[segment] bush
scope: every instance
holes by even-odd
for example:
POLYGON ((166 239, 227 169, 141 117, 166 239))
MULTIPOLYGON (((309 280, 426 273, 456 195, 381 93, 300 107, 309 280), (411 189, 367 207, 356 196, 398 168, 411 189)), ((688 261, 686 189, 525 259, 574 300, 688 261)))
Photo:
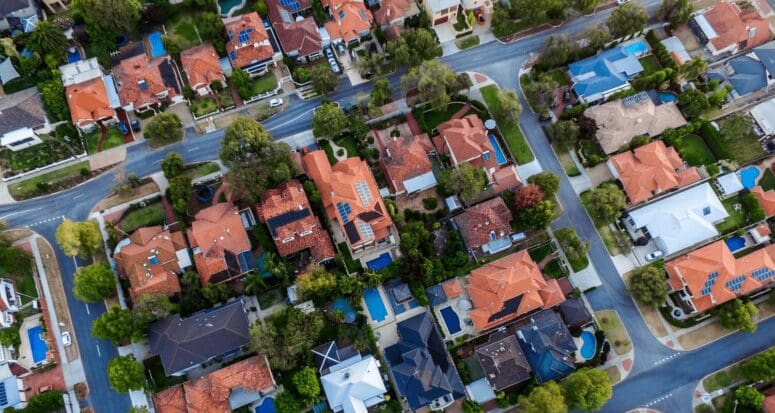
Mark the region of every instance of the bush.
POLYGON ((717 129, 709 122, 705 122, 699 129, 699 134, 708 146, 711 151, 717 159, 733 159, 726 141, 722 137, 717 129))
POLYGON ((429 197, 422 200, 424 208, 427 210, 433 210, 438 207, 438 202, 437 198, 433 197, 429 197))

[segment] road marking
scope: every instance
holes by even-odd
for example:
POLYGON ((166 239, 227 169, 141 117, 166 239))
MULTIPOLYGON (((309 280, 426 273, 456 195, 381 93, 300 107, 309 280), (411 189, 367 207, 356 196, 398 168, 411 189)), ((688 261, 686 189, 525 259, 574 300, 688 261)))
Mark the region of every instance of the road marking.
POLYGON ((40 208, 35 208, 27 210, 19 211, 7 214, 3 216, 0 216, 0 219, 5 219, 5 218, 20 214, 23 214, 36 211, 42 209, 42 207, 38 207, 40 208))
POLYGON ((670 393, 666 395, 652 401, 646 404, 645 407, 647 407, 647 408, 659 403, 671 397, 672 397, 672 393, 670 393))
POLYGON ((101 353, 99 345, 96 345, 97 352, 99 357, 101 357, 101 353))
POLYGON ((199 149, 198 145, 197 147, 192 147, 187 150, 187 152, 191 152, 195 151, 199 149))
POLYGON ((83 197, 84 195, 85 194, 80 194, 75 196, 74 195, 73 199, 77 199, 83 197))
POLYGON ((664 358, 655 362, 654 364, 655 366, 661 364, 662 364, 678 356, 681 353, 676 353, 672 355, 664 358))
POLYGON ((31 228, 35 226, 47 223, 58 220, 64 219, 65 218, 62 214, 61 216, 53 217, 35 222, 31 224, 24 226, 27 228, 31 228))
POLYGON ((76 270, 77 270, 78 266, 75 256, 72 257, 76 270))
POLYGON ((301 114, 294 118, 288 120, 282 123, 266 129, 270 130, 277 129, 287 124, 294 122, 304 116, 314 111, 314 108, 309 110, 301 113, 301 114))
POLYGON ((90 310, 89 307, 87 303, 84 303, 86 310, 87 314, 91 315, 90 314, 90 310))
POLYGON ((154 160, 153 164, 160 164, 163 160, 164 159, 159 159, 155 161, 154 160))

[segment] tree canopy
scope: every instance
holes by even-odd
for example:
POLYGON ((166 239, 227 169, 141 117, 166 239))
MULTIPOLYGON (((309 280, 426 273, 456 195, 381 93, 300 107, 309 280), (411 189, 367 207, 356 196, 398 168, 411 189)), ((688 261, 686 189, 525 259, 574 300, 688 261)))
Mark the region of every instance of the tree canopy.
POLYGON ((611 398, 613 391, 611 382, 609 376, 604 370, 587 368, 582 368, 569 375, 563 382, 562 387, 564 391, 565 399, 570 408, 590 411, 591 410, 599 410, 611 398))
MULTIPOLYGON (((139 20, 142 7, 142 3, 138 0, 74 0, 72 4, 73 8, 77 10, 84 19, 87 26, 98 29, 107 35, 114 36, 123 33, 130 33, 134 31, 139 20)), ((90 29, 90 36, 95 32, 90 29)), ((115 41, 111 36, 110 42, 115 41)))
POLYGON ((568 409, 565 403, 565 398, 561 387, 555 381, 549 381, 540 386, 535 387, 527 396, 520 396, 519 401, 520 410, 524 413, 566 413, 568 409))
POLYGON ((388 41, 386 49, 389 54, 393 57, 398 64, 413 67, 418 66, 424 61, 433 59, 441 54, 440 47, 437 42, 433 32, 427 28, 412 28, 401 32, 401 36, 394 40, 388 41))
POLYGON ((313 346, 317 343, 318 337, 324 325, 324 321, 320 312, 305 314, 294 308, 287 308, 284 312, 278 313, 263 323, 256 323, 250 328, 251 347, 256 351, 267 356, 273 368, 283 371, 290 371, 298 366, 301 358, 307 355, 313 346))
POLYGON ((446 65, 437 60, 428 60, 421 63, 418 67, 414 67, 406 74, 401 79, 401 86, 404 91, 417 88, 419 101, 428 103, 431 108, 435 110, 444 110, 451 101, 451 97, 457 93, 471 86, 471 82, 467 75, 463 74, 459 75, 446 65))
POLYGON ((337 276, 329 272, 322 266, 317 266, 311 271, 298 277, 297 283, 301 296, 305 298, 320 298, 324 299, 331 297, 337 288, 337 276))
POLYGON ((536 184, 541 190, 544 194, 546 198, 550 198, 554 196, 559 189, 560 183, 560 178, 556 175, 550 172, 542 172, 538 174, 533 175, 528 178, 528 183, 536 184))
POLYGON ((324 63, 312 67, 309 72, 311 82, 315 91, 320 94, 327 94, 336 90, 339 85, 339 77, 334 73, 329 65, 324 63))
POLYGON ((118 356, 108 362, 108 377, 110 385, 114 390, 123 393, 127 393, 131 390, 139 390, 144 387, 145 381, 144 370, 142 364, 135 359, 134 355, 130 354, 125 356, 118 356))
POLYGON ((348 126, 348 119, 343 110, 337 105, 331 103, 325 102, 314 111, 312 119, 312 126, 313 134, 317 137, 323 137, 331 139, 337 138, 348 126))
POLYGON ((635 33, 644 29, 648 21, 648 13, 642 5, 636 2, 628 2, 616 8, 609 17, 606 23, 610 32, 614 38, 620 38, 635 33))
POLYGON ((751 333, 756 332, 757 326, 753 317, 758 314, 759 310, 753 302, 749 301, 744 301, 740 299, 736 299, 723 304, 720 308, 718 314, 721 324, 724 328, 735 330, 739 329, 751 333))
POLYGON ((675 28, 688 22, 694 10, 694 5, 688 0, 662 0, 662 2, 658 14, 660 18, 669 22, 672 27, 675 28))
POLYGON ((80 222, 64 219, 58 227, 56 231, 56 242, 67 256, 78 256, 82 258, 88 258, 101 251, 103 247, 101 234, 97 222, 92 220, 80 222))
POLYGON ((710 104, 706 95, 697 89, 691 88, 681 92, 678 96, 678 104, 682 107, 689 118, 697 118, 705 111, 710 108, 710 104))
POLYGON ((104 339, 112 341, 117 346, 130 341, 141 341, 144 335, 143 326, 140 326, 135 322, 133 312, 128 309, 123 309, 117 305, 113 305, 104 313, 95 320, 92 325, 91 334, 100 339, 104 339))
POLYGON ((182 173, 185 165, 184 161, 181 155, 176 152, 169 152, 160 165, 166 179, 170 180, 176 177, 182 173))
POLYGON ((465 198, 469 198, 479 193, 483 190, 486 183, 486 173, 480 168, 476 168, 467 163, 462 163, 456 168, 448 168, 443 170, 440 175, 438 182, 440 191, 448 196, 457 193, 461 194, 465 198))
POLYGON ((668 293, 668 286, 663 271, 660 267, 654 265, 650 265, 634 269, 630 276, 629 283, 629 289, 634 298, 642 303, 650 305, 660 305, 666 300, 668 293))
POLYGON ((318 397, 320 393, 320 387, 316 369, 311 367, 306 367, 293 374, 291 380, 298 394, 302 396, 306 400, 313 403, 318 397))
POLYGON ((611 223, 619 217, 623 208, 626 204, 626 196, 622 190, 615 184, 607 181, 589 192, 585 200, 584 204, 590 214, 596 221, 604 223, 611 223))
POLYGON ((58 61, 64 61, 64 54, 67 44, 67 40, 62 30, 58 27, 50 20, 43 20, 38 22, 34 30, 30 35, 27 42, 27 47, 31 50, 38 53, 43 56, 50 55, 55 56, 58 61))
POLYGON ((170 144, 179 141, 183 138, 183 131, 182 122, 176 114, 169 112, 162 112, 154 116, 146 125, 144 133, 145 138, 149 140, 149 144, 153 147, 158 147, 170 144))
POLYGON ((116 291, 117 280, 112 270, 107 264, 101 263, 97 263, 77 268, 73 281, 74 285, 73 290, 75 297, 84 302, 90 303, 95 302, 111 297, 116 291))
POLYGON ((545 73, 542 73, 531 79, 529 75, 523 75, 524 77, 522 89, 531 108, 542 118, 547 116, 549 111, 549 107, 553 102, 555 98, 554 92, 560 85, 550 76, 545 73))
POLYGON ((522 111, 522 110, 517 93, 512 89, 499 89, 496 95, 496 99, 499 105, 489 108, 494 118, 500 122, 509 123, 517 122, 522 111))
POLYGON ((553 200, 545 199, 519 212, 518 220, 526 227, 530 229, 542 230, 548 227, 554 217, 555 211, 555 204, 553 200))
POLYGON ((748 380, 756 382, 759 381, 770 381, 775 379, 775 348, 771 348, 742 363, 741 368, 741 372, 748 380))
POLYGON ((551 141, 562 151, 569 151, 574 147, 580 135, 580 128, 578 124, 571 120, 561 120, 547 127, 547 133, 551 141))
POLYGON ((167 295, 161 294, 142 294, 134 301, 132 311, 136 321, 143 326, 150 324, 151 322, 165 318, 171 314, 176 309, 176 305, 172 303, 167 295))

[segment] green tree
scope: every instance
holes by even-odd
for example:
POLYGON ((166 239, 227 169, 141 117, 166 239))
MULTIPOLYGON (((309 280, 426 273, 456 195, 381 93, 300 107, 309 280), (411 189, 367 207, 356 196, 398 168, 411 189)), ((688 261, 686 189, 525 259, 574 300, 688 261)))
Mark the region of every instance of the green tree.
POLYGON ((719 309, 718 315, 722 326, 728 329, 735 330, 739 329, 753 334, 757 328, 754 318, 759 311, 755 304, 750 301, 744 301, 740 299, 736 299, 723 304, 719 309))
POLYGON ((329 103, 324 103, 317 108, 313 114, 312 121, 312 126, 313 134, 317 137, 323 137, 331 139, 337 138, 348 126, 348 120, 344 112, 339 106, 329 103))
POLYGON ((663 20, 668 21, 673 28, 675 28, 688 22, 694 10, 693 4, 688 0, 663 0, 657 15, 663 20))
POLYGON ((508 11, 505 8, 501 7, 496 2, 491 21, 491 30, 496 37, 505 37, 517 31, 518 27, 516 23, 510 16, 508 11))
POLYGON ((595 27, 589 27, 583 31, 581 35, 581 39, 585 39, 587 44, 586 48, 592 50, 599 50, 604 48, 606 44, 612 40, 612 37, 606 26, 597 26, 595 27))
POLYGON ((96 263, 83 267, 79 267, 76 271, 73 280, 74 285, 73 290, 75 297, 84 302, 91 303, 111 297, 115 293, 117 282, 114 273, 108 265, 103 263, 96 263))
POLYGON ((438 182, 440 191, 447 196, 457 193, 459 193, 465 198, 470 198, 479 193, 483 190, 486 183, 486 173, 480 168, 476 168, 467 163, 463 163, 456 168, 448 168, 443 170, 440 175, 438 182))
POLYGON ((562 228, 553 232, 561 248, 570 262, 577 262, 585 260, 589 245, 581 240, 572 228, 562 228))
POLYGON ((296 368, 302 358, 309 354, 312 347, 317 343, 318 337, 324 325, 324 320, 320 312, 305 314, 297 309, 291 307, 280 313, 276 314, 263 323, 256 323, 250 328, 251 346, 253 350, 268 357, 273 368, 282 371, 290 371, 296 368))
POLYGON ((205 308, 210 305, 205 299, 202 294, 201 277, 195 272, 191 271, 187 271, 180 277, 181 289, 180 309, 183 316, 188 315, 205 308))
POLYGON ((519 402, 520 410, 524 413, 566 413, 568 409, 565 400, 561 387, 555 381, 549 381, 540 386, 535 387, 527 396, 519 396, 519 402))
POLYGON ((309 73, 313 88, 318 94, 327 94, 336 90, 339 85, 339 78, 332 70, 328 64, 319 64, 312 67, 309 73))
POLYGON ((560 86, 552 77, 544 73, 531 80, 529 79, 529 75, 523 75, 527 81, 525 81, 522 88, 528 102, 531 107, 539 116, 543 118, 547 116, 549 111, 549 106, 555 101, 555 90, 560 86))
POLYGON ((203 298, 207 301, 210 306, 226 301, 230 297, 230 292, 226 284, 222 283, 209 283, 202 288, 202 294, 203 298))
POLYGON ((761 206, 758 199, 754 194, 749 192, 739 197, 740 202, 742 206, 742 209, 745 214, 746 222, 751 223, 762 221, 766 218, 766 214, 764 210, 761 206))
POLYGON ((312 402, 316 401, 320 393, 320 387, 316 369, 311 367, 306 367, 293 374, 291 380, 298 394, 302 396, 307 402, 312 402))
POLYGON ((176 152, 169 152, 160 165, 166 179, 170 180, 178 176, 183 172, 185 165, 184 161, 181 155, 176 152))
POLYGON ((737 407, 736 411, 741 412, 761 412, 763 407, 763 403, 766 397, 754 387, 744 385, 737 388, 734 393, 734 398, 737 403, 737 407))
POLYGON ((58 61, 64 61, 64 54, 67 44, 67 40, 62 30, 49 20, 41 20, 36 26, 34 31, 30 34, 26 44, 29 49, 40 54, 41 56, 52 55, 56 57, 58 61))
POLYGON ((628 2, 616 8, 609 17, 606 23, 610 32, 614 38, 620 38, 640 31, 644 29, 648 21, 648 13, 644 7, 640 4, 635 2, 628 2))
POLYGON ((331 296, 336 291, 337 285, 337 279, 335 275, 326 271, 325 267, 319 266, 307 273, 298 277, 297 282, 300 295, 306 298, 313 298, 325 299, 331 296))
MULTIPOLYGON (((698 55, 694 56, 683 64, 680 68, 680 73, 682 77, 689 81, 697 79, 701 75, 707 71, 709 63, 702 56, 698 55)), ((685 0, 679 0, 682 1, 687 1, 685 0)))
POLYGON ((138 362, 132 354, 124 356, 118 356, 110 361, 107 369, 110 386, 115 390, 121 393, 127 393, 131 390, 139 390, 143 389, 145 382, 144 370, 142 364, 138 362))
POLYGON ((387 78, 379 78, 374 82, 369 98, 369 108, 374 113, 379 113, 379 108, 383 105, 390 101, 393 93, 393 90, 387 78))
POLYGON ((577 47, 566 34, 554 36, 549 36, 546 40, 539 59, 539 63, 547 67, 552 68, 564 65, 572 59, 577 51, 577 47))
POLYGON ((409 261, 415 264, 423 258, 431 256, 433 252, 433 242, 435 238, 433 234, 425 228, 424 223, 420 221, 414 221, 406 224, 402 229, 400 246, 401 250, 409 261))
POLYGON ((660 267, 653 265, 636 268, 631 274, 628 287, 631 293, 635 299, 642 303, 650 305, 661 305, 667 298, 668 292, 667 283, 663 271, 660 267))
POLYGON ((462 409, 463 407, 463 413, 484 413, 482 406, 478 403, 474 401, 469 400, 465 400, 464 399, 462 409))
POLYGON ((678 95, 678 102, 689 118, 697 118, 710 108, 710 104, 706 95, 697 89, 692 88, 686 90, 678 95))
POLYGON ((560 178, 556 175, 550 172, 542 172, 538 174, 533 175, 528 178, 528 183, 536 184, 541 190, 544 194, 546 198, 552 198, 556 194, 559 189, 560 183, 560 178))
POLYGON ((64 219, 57 229, 56 234, 56 242, 67 256, 78 256, 82 258, 88 258, 101 251, 103 247, 101 234, 97 223, 93 220, 81 222, 72 221, 68 219, 64 219))
POLYGON ((562 151, 570 151, 576 144, 580 135, 580 128, 578 124, 571 120, 561 120, 547 127, 547 134, 550 140, 562 151))
POLYGON ((32 276, 32 264, 33 260, 31 255, 27 252, 19 248, 9 247, 0 247, 0 274, 6 276, 11 275, 20 278, 32 276))
POLYGON ((254 6, 254 8, 258 14, 262 17, 267 17, 268 13, 268 8, 264 0, 257 0, 257 1, 254 6))
POLYGON ((741 367, 741 371, 745 378, 753 382, 764 381, 770 381, 775 379, 775 348, 771 348, 763 352, 742 363, 741 367))
POLYGON ((52 71, 52 79, 38 84, 37 86, 41 93, 41 99, 50 121, 55 122, 69 120, 69 109, 65 95, 65 89, 61 81, 59 71, 52 71))
POLYGON ((580 12, 584 14, 588 14, 594 11, 595 7, 597 6, 598 2, 597 0, 574 0, 573 7, 580 12))
POLYGON ((458 76, 451 68, 437 60, 429 60, 421 63, 419 67, 414 67, 400 79, 402 88, 405 92, 411 89, 417 88, 419 101, 428 103, 433 110, 442 110, 446 109, 451 100, 451 96, 469 87, 470 87, 470 79, 465 75, 458 76))
POLYGON ((94 337, 111 341, 118 346, 129 341, 140 341, 143 337, 143 330, 136 325, 132 311, 128 309, 123 309, 117 305, 113 305, 104 313, 94 320, 92 326, 91 333, 94 337))
POLYGON ((135 319, 140 326, 146 326, 152 322, 158 320, 163 319, 170 315, 176 309, 176 305, 171 302, 168 296, 161 294, 142 294, 137 298, 133 304, 132 312, 135 319))
POLYGON ((196 26, 202 38, 206 41, 210 41, 213 45, 219 55, 226 55, 224 34, 225 32, 223 21, 217 13, 213 12, 206 12, 201 14, 200 14, 195 18, 196 26))
POLYGON ((753 133, 753 125, 752 121, 749 117, 738 114, 734 114, 727 118, 721 125, 719 132, 722 138, 728 142, 733 143, 749 136, 753 133))
POLYGON ((419 66, 424 61, 431 60, 440 55, 440 48, 432 31, 427 28, 411 28, 402 32, 400 37, 396 39, 388 41, 386 48, 388 53, 393 57, 398 64, 411 67, 419 66))
POLYGON ((584 197, 584 204, 589 213, 597 222, 604 223, 613 223, 620 215, 622 210, 626 204, 626 195, 615 183, 607 182, 602 184, 588 193, 587 197, 584 197))
POLYGON ((267 285, 264 280, 262 275, 256 272, 250 272, 245 278, 243 285, 245 292, 252 295, 256 295, 266 289, 267 285))
POLYGON ((247 117, 238 117, 233 123, 226 128, 219 155, 220 160, 228 167, 233 169, 244 165, 250 162, 255 158, 259 156, 264 149, 271 145, 272 139, 270 134, 263 125, 247 117))
POLYGON ((521 211, 518 218, 522 225, 530 229, 542 230, 548 227, 554 217, 555 211, 555 203, 551 200, 547 199, 536 203, 528 208, 521 211))
POLYGON ((59 412, 63 410, 65 406, 63 395, 61 392, 54 390, 43 392, 30 397, 27 403, 27 406, 22 409, 15 409, 11 408, 12 410, 23 413, 40 413, 59 412))
POLYGON ((144 135, 152 147, 158 147, 170 144, 179 141, 183 138, 183 130, 182 123, 176 114, 169 112, 161 112, 149 120, 145 127, 144 135))
POLYGON ((277 413, 297 413, 304 410, 302 403, 291 393, 288 391, 282 391, 275 399, 275 406, 277 410, 277 413))
POLYGON ((566 402, 570 408, 590 411, 601 409, 606 402, 611 398, 613 390, 611 382, 607 373, 603 370, 587 368, 583 368, 574 372, 565 379, 562 385, 564 392, 566 402))
POLYGON ((245 100, 250 98, 254 96, 253 87, 253 82, 249 74, 245 71, 241 69, 234 69, 230 79, 232 84, 237 91, 241 99, 245 100))
POLYGON ((11 326, 11 327, 0 329, 0 342, 3 346, 8 347, 18 348, 21 342, 19 331, 19 328, 15 326, 11 326))
MULTIPOLYGON (((109 35, 116 35, 122 33, 129 33, 134 31, 139 20, 142 8, 142 3, 138 0, 74 0, 72 3, 73 8, 78 11, 83 18, 87 26, 95 28, 103 32, 102 36, 109 35)), ((94 31, 90 31, 90 35, 94 34, 94 31)), ((110 38, 111 43, 114 40, 110 38)))
POLYGON ((178 214, 182 215, 186 213, 188 204, 188 201, 192 194, 194 189, 191 183, 191 178, 184 175, 180 175, 169 181, 169 192, 173 210, 178 214))
POLYGON ((517 93, 512 89, 499 89, 496 96, 497 105, 489 109, 495 119, 501 122, 512 124, 518 121, 520 115, 522 110, 517 93))

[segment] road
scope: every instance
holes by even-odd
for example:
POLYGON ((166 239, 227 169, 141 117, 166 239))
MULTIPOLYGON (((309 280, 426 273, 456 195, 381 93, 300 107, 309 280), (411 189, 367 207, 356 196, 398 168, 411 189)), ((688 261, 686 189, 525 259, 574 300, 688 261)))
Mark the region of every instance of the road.
MULTIPOLYGON (((581 238, 589 242, 591 261, 603 279, 605 284, 587 295, 595 310, 613 308, 620 314, 636 351, 633 370, 627 380, 616 386, 613 398, 602 410, 619 413, 640 406, 648 406, 667 412, 691 412, 692 392, 698 379, 711 372, 766 348, 775 341, 775 318, 764 322, 755 335, 736 334, 692 352, 677 353, 661 345, 650 333, 632 300, 626 293, 624 285, 592 223, 582 206, 534 115, 526 109, 521 117, 523 130, 543 168, 562 177, 562 184, 558 195, 565 212, 552 226, 556 228, 572 225, 581 238)), ((106 374, 107 362, 118 354, 109 342, 94 339, 90 334, 91 322, 106 310, 101 302, 87 307, 73 297, 71 291, 76 262, 57 249, 57 255, 63 272, 68 302, 91 392, 89 402, 98 412, 127 411, 130 399, 109 389, 106 374)), ((601 25, 611 12, 607 11, 593 16, 577 19, 558 28, 506 45, 493 42, 440 59, 456 71, 476 71, 486 74, 503 87, 519 89, 517 74, 521 64, 529 54, 539 52, 548 35, 579 33, 586 27, 601 25)), ((29 226, 53 243, 55 230, 62 217, 80 220, 85 219, 94 203, 111 192, 113 176, 107 173, 72 189, 45 197, 0 207, 0 218, 4 217, 12 227, 29 226)), ((217 158, 223 131, 199 135, 188 129, 184 141, 159 150, 151 150, 145 143, 129 146, 125 163, 126 172, 146 176, 158 171, 161 160, 171 151, 179 152, 187 162, 210 160, 217 158)), ((321 100, 303 101, 289 96, 289 108, 264 123, 276 138, 283 138, 309 129, 312 111, 321 100)), ((369 93, 369 83, 353 86, 344 79, 341 88, 327 98, 347 105, 359 92, 369 93)), ((651 13, 659 6, 659 0, 642 1, 651 13)), ((395 90, 399 90, 399 73, 388 76, 395 90)))

